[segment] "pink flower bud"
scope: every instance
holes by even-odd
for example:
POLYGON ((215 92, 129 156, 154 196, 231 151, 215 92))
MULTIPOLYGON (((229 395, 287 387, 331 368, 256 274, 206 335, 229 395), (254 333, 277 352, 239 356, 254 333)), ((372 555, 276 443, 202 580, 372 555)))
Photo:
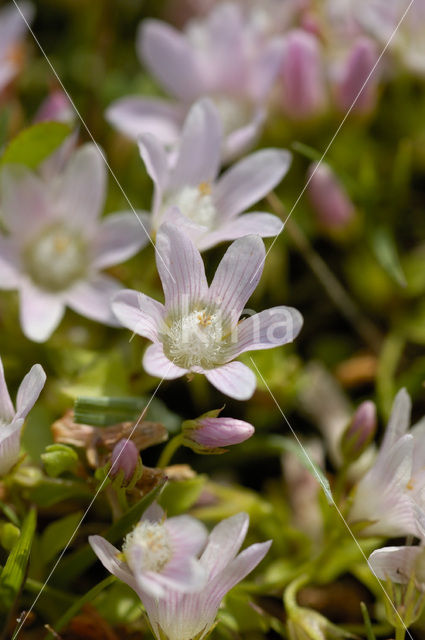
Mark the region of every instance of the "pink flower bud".
POLYGON ((342 437, 341 444, 341 449, 345 460, 351 462, 357 459, 366 449, 375 435, 377 425, 376 408, 374 403, 370 401, 365 401, 359 405, 342 437))
POLYGON ((340 71, 336 86, 336 99, 338 107, 344 112, 349 110, 353 104, 353 111, 362 114, 368 113, 375 107, 377 96, 377 86, 380 75, 376 68, 372 74, 371 72, 378 59, 378 53, 376 45, 372 40, 366 37, 360 37, 355 42, 343 66, 340 71))
POLYGON ((345 227, 352 219, 355 212, 354 207, 347 194, 342 184, 341 184, 332 170, 327 164, 322 162, 320 165, 313 163, 308 170, 308 176, 310 180, 308 186, 308 190, 311 203, 317 215, 318 220, 324 227, 329 229, 345 227))
POLYGON ((139 453, 137 448, 131 440, 121 439, 115 446, 112 452, 111 459, 111 466, 110 475, 114 477, 121 471, 123 471, 125 481, 129 482, 133 476, 137 468, 139 460, 139 453))
POLYGON ((35 122, 54 121, 72 125, 75 120, 75 112, 66 94, 60 90, 55 90, 43 101, 35 117, 35 122))
POLYGON ((325 87, 319 40, 316 36, 301 29, 297 29, 290 32, 287 36, 281 71, 283 86, 283 94, 282 99, 284 111, 295 120, 307 119, 318 114, 323 109, 325 102, 325 87))
POLYGON ((189 447, 198 453, 224 453, 223 447, 240 443, 246 440, 254 434, 254 427, 250 424, 244 421, 225 417, 220 418, 215 416, 219 415, 220 410, 215 410, 207 413, 195 420, 184 422, 182 427, 183 435, 183 444, 189 447))

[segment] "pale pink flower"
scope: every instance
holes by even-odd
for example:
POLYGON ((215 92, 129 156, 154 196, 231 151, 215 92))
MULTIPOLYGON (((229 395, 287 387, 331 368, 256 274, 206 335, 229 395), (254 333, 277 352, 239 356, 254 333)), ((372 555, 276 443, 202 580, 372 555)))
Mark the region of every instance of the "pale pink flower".
POLYGON ((207 413, 194 420, 185 421, 182 426, 183 444, 198 453, 221 453, 225 451, 224 447, 240 443, 250 438, 254 433, 254 427, 250 424, 244 421, 228 417, 218 417, 221 410, 215 410, 207 413))
POLYGON ((164 146, 151 134, 143 134, 139 140, 139 149, 147 170, 154 183, 154 193, 152 207, 152 234, 156 233, 161 224, 169 219, 176 224, 184 224, 185 230, 201 251, 209 248, 220 242, 234 239, 250 234, 257 234, 263 237, 275 236, 282 230, 283 224, 279 218, 271 214, 262 212, 251 212, 241 215, 244 211, 260 200, 277 185, 286 173, 290 165, 291 157, 288 151, 276 149, 262 149, 241 160, 219 177, 221 143, 222 139, 220 118, 211 100, 203 99, 191 108, 185 122, 175 161, 171 167, 164 146), (181 215, 177 214, 173 206, 178 208, 181 215))
POLYGON ((214 623, 220 603, 228 591, 247 576, 263 559, 271 545, 271 541, 252 545, 238 554, 246 535, 249 523, 249 516, 243 512, 222 521, 210 533, 206 547, 198 561, 206 573, 206 580, 203 586, 191 593, 183 593, 181 589, 167 587, 163 597, 155 597, 147 593, 143 587, 139 587, 125 563, 116 558, 116 550, 108 543, 94 547, 92 540, 104 540, 96 536, 91 538, 91 544, 105 567, 135 590, 141 599, 149 619, 150 624, 157 640, 201 640, 206 637, 214 623))
POLYGON ((415 501, 419 502, 425 486, 425 474, 423 470, 425 459, 425 447, 423 435, 425 423, 420 424, 408 433, 410 418, 411 402, 406 390, 402 389, 396 396, 388 425, 380 449, 372 466, 359 482, 354 490, 354 497, 349 516, 350 522, 371 522, 361 533, 372 536, 379 535, 387 536, 417 535, 417 520, 415 516, 415 501))
POLYGON ((230 246, 217 269, 212 284, 208 287, 203 261, 199 252, 189 238, 176 226, 166 222, 158 231, 156 247, 156 262, 164 290, 165 306, 137 291, 126 290, 116 295, 113 304, 113 310, 122 325, 154 342, 144 354, 143 365, 148 374, 165 379, 176 379, 190 372, 204 374, 213 385, 228 396, 243 400, 252 396, 256 386, 256 376, 245 364, 233 360, 245 351, 272 348, 291 342, 298 334, 302 325, 302 316, 296 309, 280 306, 261 312, 239 322, 244 306, 258 284, 262 272, 265 256, 264 244, 258 236, 251 235, 237 240, 230 246))
MULTIPOLYGON (((17 50, 27 31, 27 27, 25 21, 15 5, 11 3, 0 10, 0 91, 5 88, 18 72, 20 67, 19 56, 17 50)), ((31 22, 34 14, 34 7, 28 2, 19 2, 19 7, 27 22, 31 22)))
POLYGON ((155 600, 165 598, 170 590, 176 590, 179 594, 197 591, 205 585, 207 574, 197 556, 204 549, 207 538, 207 530, 201 522, 189 516, 184 515, 166 519, 164 511, 155 503, 148 508, 135 528, 126 536, 121 553, 105 539, 97 535, 89 537, 89 543, 104 566, 113 574, 134 589, 141 599, 151 598, 155 600))
POLYGON ((379 55, 377 44, 371 39, 361 35, 354 42, 343 61, 336 69, 333 83, 337 106, 341 111, 346 112, 353 106, 355 113, 366 114, 372 111, 376 104, 377 98, 377 89, 380 73, 378 69, 373 70, 379 55))
POLYGON ((110 308, 110 298, 122 287, 118 281, 101 273, 102 269, 121 262, 135 254, 149 240, 133 212, 123 212, 98 220, 103 207, 106 187, 106 169, 102 158, 94 145, 88 144, 73 153, 62 172, 47 181, 24 167, 10 165, 1 171, 1 209, 7 234, 0 237, 0 289, 18 289, 20 298, 20 317, 22 329, 27 337, 38 342, 46 341, 61 321, 66 306, 87 317, 106 324, 117 325, 110 308))
POLYGON ((9 394, 5 379, 3 365, 0 357, 0 476, 5 475, 13 466, 17 462, 19 455, 21 430, 27 415, 35 403, 45 383, 46 377, 45 373, 40 364, 34 365, 22 381, 17 394, 15 410, 9 394))
POLYGON ((123 133, 135 139, 142 133, 151 132, 168 145, 176 143, 186 112, 193 102, 206 95, 214 101, 220 113, 225 139, 223 152, 226 159, 238 156, 250 147, 257 138, 266 115, 265 104, 279 68, 282 44, 280 38, 267 37, 251 18, 251 14, 237 3, 226 2, 215 7, 206 18, 190 21, 182 32, 163 22, 150 19, 142 22, 137 39, 137 50, 142 63, 146 65, 167 92, 176 98, 176 102, 135 97, 123 98, 112 104, 107 111, 107 119, 123 133))
POLYGON ((318 165, 313 162, 308 171, 308 190, 309 198, 316 214, 319 222, 325 229, 337 229, 345 227, 353 220, 355 213, 355 209, 344 187, 330 166, 323 162, 318 165))

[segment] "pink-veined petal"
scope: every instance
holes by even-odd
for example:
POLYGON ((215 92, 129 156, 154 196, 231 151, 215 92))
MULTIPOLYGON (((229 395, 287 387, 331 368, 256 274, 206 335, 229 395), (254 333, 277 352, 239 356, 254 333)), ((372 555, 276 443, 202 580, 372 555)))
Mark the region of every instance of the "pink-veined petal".
POLYGON ((149 375, 163 379, 169 380, 178 378, 188 373, 188 370, 179 367, 173 364, 164 354, 162 344, 156 343, 157 344, 150 345, 145 352, 143 359, 143 366, 145 370, 149 375))
POLYGON ((389 578, 392 582, 402 584, 407 584, 422 558, 422 576, 416 576, 420 579, 424 579, 423 567, 425 558, 424 557, 425 548, 421 546, 401 546, 397 547, 388 547, 376 550, 369 556, 368 561, 369 567, 376 577, 382 580, 389 578))
POLYGON ((168 185, 169 171, 167 155, 161 143, 151 133, 147 133, 140 136, 138 140, 139 151, 147 172, 154 184, 153 209, 153 216, 157 215, 162 203, 164 191, 168 185))
POLYGON ((40 364, 35 364, 26 375, 22 381, 17 392, 16 405, 17 410, 16 415, 19 418, 25 418, 37 400, 44 386, 46 380, 46 376, 45 372, 40 364))
POLYGON ((121 283, 114 279, 103 274, 95 274, 88 280, 83 280, 76 283, 71 289, 66 292, 66 303, 75 311, 81 315, 97 322, 101 322, 110 326, 120 326, 112 310, 112 299, 122 288, 121 283))
POLYGON ((209 418, 198 419, 197 424, 198 428, 190 433, 190 440, 208 449, 224 447, 240 443, 246 440, 254 434, 254 427, 245 421, 223 417, 209 418))
POLYGON ((15 418, 11 423, 0 427, 0 477, 6 474, 13 466, 17 461, 19 457, 20 445, 20 436, 22 427, 24 422, 23 418, 15 418))
POLYGON ((135 96, 117 100, 110 105, 106 112, 106 118, 110 124, 117 128, 120 132, 132 139, 137 140, 141 134, 150 133, 160 140, 162 144, 170 145, 175 143, 179 137, 185 111, 180 105, 158 99, 140 98, 135 96))
POLYGON ((190 109, 183 128, 177 158, 170 179, 169 189, 176 189, 188 186, 197 186, 201 183, 210 183, 215 180, 220 167, 222 135, 221 122, 217 111, 210 99, 201 99, 190 109))
POLYGON ((208 288, 203 261, 200 254, 188 236, 181 229, 167 222, 161 226, 157 235, 156 248, 156 261, 164 292, 166 309, 168 313, 176 314, 182 316, 191 311, 194 304, 199 304, 206 300, 208 288))
POLYGON ((12 421, 15 415, 15 410, 9 394, 5 378, 3 363, 0 357, 0 420, 5 423, 12 421))
POLYGON ((244 211, 267 195, 282 179, 287 172, 291 162, 291 155, 287 150, 269 149, 262 149, 241 160, 227 171, 219 180, 214 190, 214 198, 215 204, 223 219, 228 219, 244 211))
POLYGON ((93 242, 93 246, 94 256, 92 264, 97 269, 102 269, 125 261, 134 255, 148 243, 149 239, 150 216, 143 212, 135 212, 129 211, 114 214, 106 217, 101 223, 97 234, 93 242))
POLYGON ((112 305, 113 312, 123 326, 129 329, 138 335, 145 337, 154 342, 158 341, 158 330, 162 325, 165 312, 164 306, 155 300, 139 292, 132 290, 122 290, 113 298, 112 305))
POLYGON ((173 517, 165 521, 164 525, 170 536, 171 544, 173 551, 173 555, 183 563, 185 562, 188 556, 197 556, 203 549, 207 540, 208 535, 206 527, 199 521, 192 517, 185 515, 173 517))
POLYGON ((120 553, 114 546, 101 536, 97 535, 93 535, 88 538, 90 544, 93 550, 105 568, 112 574, 124 582, 137 592, 137 586, 136 581, 127 564, 121 560, 119 558, 120 553))
POLYGON ((65 308, 64 302, 60 296, 49 293, 35 287, 29 282, 25 282, 20 290, 20 318, 22 330, 26 337, 35 342, 45 342, 51 335, 60 323, 64 314, 65 308))
POLYGON ((278 235, 283 229, 283 223, 277 216, 267 213, 254 212, 244 214, 236 217, 227 222, 223 219, 223 223, 215 230, 208 232, 201 236, 197 243, 198 248, 202 251, 212 247, 221 242, 230 241, 249 235, 258 235, 261 237, 273 237, 278 235))
POLYGON ((386 456, 388 452, 401 437, 406 434, 410 424, 411 408, 411 400, 407 391, 403 387, 397 394, 394 400, 390 416, 381 446, 380 451, 380 456, 386 456))
POLYGON ((219 309, 222 314, 224 323, 232 327, 236 326, 240 316, 248 300, 258 284, 262 274, 265 256, 265 248, 260 236, 250 235, 237 240, 228 248, 217 269, 208 293, 209 303, 219 309))
POLYGON ((201 562, 208 571, 209 577, 211 580, 219 573, 234 559, 240 548, 247 534, 249 523, 249 518, 248 514, 241 512, 222 521, 214 527, 209 536, 207 546, 201 557, 201 562))
POLYGON ((184 35, 166 23, 156 20, 148 19, 143 21, 138 32, 137 41, 137 48, 142 60, 161 83, 165 89, 188 104, 204 93, 204 84, 197 64, 196 53, 184 35))
POLYGON ((247 366, 240 362, 234 361, 217 368, 205 371, 205 376, 213 386, 226 395, 238 400, 248 400, 254 393, 256 386, 256 376, 247 366))

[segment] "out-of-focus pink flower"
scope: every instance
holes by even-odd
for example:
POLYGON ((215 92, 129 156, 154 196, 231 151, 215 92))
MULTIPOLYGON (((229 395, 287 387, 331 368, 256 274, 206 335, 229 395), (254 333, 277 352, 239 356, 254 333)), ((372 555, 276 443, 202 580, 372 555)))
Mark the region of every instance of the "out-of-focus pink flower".
POLYGON ((323 111, 326 102, 325 79, 319 40, 316 36, 301 29, 295 29, 287 34, 285 40, 285 47, 281 66, 282 88, 282 103, 285 113, 295 120, 307 119, 317 115, 323 111))
POLYGON ((258 236, 252 235, 236 240, 227 251, 217 269, 212 284, 208 286, 203 262, 200 254, 190 239, 175 225, 164 223, 158 232, 156 246, 156 261, 165 296, 165 305, 137 291, 127 290, 115 295, 112 308, 122 325, 153 342, 144 354, 143 365, 148 374, 165 379, 176 379, 190 372, 204 374, 211 384, 228 396, 242 400, 251 398, 256 386, 255 374, 245 365, 234 359, 246 351, 277 347, 292 341, 298 334, 302 325, 302 316, 296 309, 282 306, 263 311, 239 322, 246 303, 258 284, 263 268, 265 256, 264 244, 258 236))
POLYGON ((110 476, 116 476, 121 471, 123 472, 125 481, 127 482, 131 480, 137 468, 139 460, 139 452, 133 441, 127 438, 128 439, 122 439, 114 446, 111 457, 110 476))
POLYGON ((265 106, 271 88, 279 69, 282 47, 281 38, 267 37, 250 18, 250 12, 245 12, 239 4, 227 2, 215 7, 205 19, 189 21, 183 33, 164 23, 156 20, 145 20, 140 27, 137 42, 138 55, 168 93, 178 99, 175 103, 158 100, 147 100, 135 97, 121 99, 111 105, 107 112, 108 120, 126 135, 136 139, 142 133, 153 133, 169 146, 176 143, 186 112, 194 101, 207 95, 215 102, 221 117, 225 139, 223 153, 226 159, 234 158, 244 152, 255 142, 266 114, 265 106))
POLYGON ((40 106, 34 119, 35 122, 53 121, 66 123, 71 125, 74 124, 76 115, 73 107, 67 96, 63 91, 58 89, 51 92, 40 106))
POLYGON ((1 208, 7 235, 0 236, 0 289, 18 289, 20 297, 20 318, 23 331, 28 338, 37 342, 46 341, 61 321, 66 306, 93 320, 116 326, 116 321, 110 309, 110 298, 122 288, 118 281, 101 273, 102 269, 121 262, 135 254, 149 240, 133 212, 124 212, 109 216, 99 222, 106 191, 106 171, 103 159, 94 145, 88 144, 73 153, 62 173, 48 182, 22 166, 7 166, 1 172, 1 208))
POLYGON ((25 418, 35 403, 45 383, 46 377, 45 373, 40 364, 35 364, 24 378, 18 390, 16 401, 16 411, 10 398, 5 379, 3 365, 0 357, 0 476, 5 475, 17 461, 19 456, 20 440, 20 435, 25 418))
POLYGON ((309 181, 308 188, 309 197, 312 205, 317 215, 318 220, 323 227, 328 229, 341 228, 347 226, 351 221, 355 214, 355 209, 346 192, 343 186, 329 165, 323 162, 319 164, 313 162, 308 171, 308 177, 309 181))
POLYGON ((342 111, 346 112, 353 106, 352 111, 357 113, 366 114, 373 110, 376 104, 377 96, 377 89, 380 78, 380 72, 377 68, 373 69, 378 60, 378 51, 376 43, 369 38, 361 37, 356 40, 348 54, 343 65, 340 65, 337 78, 334 86, 337 104, 342 111))
POLYGON ((33 5, 28 2, 19 2, 19 8, 25 18, 23 18, 17 7, 11 3, 0 10, 0 92, 13 79, 20 69, 20 62, 18 52, 19 45, 26 34, 27 28, 25 20, 30 23, 32 20, 34 13, 33 5))
MULTIPOLYGON (((137 592, 146 610, 152 629, 157 640, 194 640, 202 640, 207 636, 213 625, 221 602, 226 593, 249 574, 263 559, 271 545, 271 541, 252 545, 238 554, 246 535, 249 523, 248 515, 243 512, 222 521, 210 533, 206 547, 198 561, 205 572, 206 578, 204 585, 190 593, 183 593, 181 589, 165 586, 162 598, 148 594, 142 583, 134 581, 137 575, 132 574, 125 562, 120 559, 116 549, 99 536, 91 536, 90 542, 95 552, 105 567, 137 592)), ((192 548, 190 536, 175 523, 174 530, 179 533, 179 540, 186 542, 187 546, 192 548)), ((178 517, 165 522, 178 521, 178 517)), ((186 516, 179 517, 193 520, 186 516)), ((181 565, 185 566, 182 558, 181 565)))
POLYGON ((264 196, 280 182, 290 166, 291 157, 288 151, 277 149, 264 149, 252 154, 240 161, 219 177, 222 135, 219 115, 210 99, 202 99, 191 108, 185 122, 175 161, 170 168, 165 147, 151 134, 143 134, 139 140, 139 149, 146 168, 154 183, 154 193, 152 207, 152 232, 155 236, 160 225, 168 219, 177 224, 181 224, 200 250, 205 250, 223 241, 231 240, 250 234, 257 234, 263 237, 275 236, 282 230, 283 224, 279 218, 269 213, 259 212, 241 214, 264 196), (178 212, 170 207, 178 207, 178 212))
POLYGON ((383 535, 392 537, 411 534, 418 535, 418 529, 415 505, 424 506, 423 492, 425 487, 425 479, 423 471, 425 458, 425 420, 421 421, 408 433, 410 418, 411 402, 406 390, 402 389, 396 396, 388 425, 380 449, 373 465, 354 488, 354 496, 349 516, 351 522, 358 521, 371 523, 361 532, 366 535, 383 535))
POLYGON ((341 449, 345 459, 349 463, 354 461, 364 452, 371 442, 375 434, 377 425, 376 411, 376 407, 374 403, 370 401, 366 401, 361 403, 355 412, 353 417, 342 437, 341 445, 341 449))
POLYGON ((183 444, 198 453, 203 453, 207 454, 224 452, 223 447, 241 443, 251 437, 254 433, 254 427, 250 424, 244 421, 226 417, 218 417, 221 410, 215 410, 207 413, 194 420, 185 421, 182 426, 183 440, 183 444))
POLYGON ((170 590, 174 590, 178 593, 188 593, 199 590, 206 584, 207 572, 197 557, 204 547, 207 539, 207 532, 203 524, 194 518, 184 515, 166 519, 164 511, 155 502, 145 512, 138 524, 126 537, 121 553, 103 537, 97 535, 88 537, 90 544, 103 565, 113 574, 134 589, 143 600, 152 598, 154 602, 166 598, 170 590))

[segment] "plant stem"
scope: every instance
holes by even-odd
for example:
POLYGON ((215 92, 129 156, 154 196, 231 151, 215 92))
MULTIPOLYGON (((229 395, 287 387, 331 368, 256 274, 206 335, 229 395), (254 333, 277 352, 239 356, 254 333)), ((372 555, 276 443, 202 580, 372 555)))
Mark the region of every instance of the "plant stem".
POLYGON ((397 626, 395 629, 396 634, 395 636, 395 640, 405 640, 405 631, 406 631, 404 626, 397 626))
POLYGON ((159 458, 157 466, 160 468, 166 467, 177 450, 181 446, 183 439, 183 434, 178 434, 170 440, 164 448, 159 458))
POLYGON ((364 316, 359 308, 334 274, 313 247, 301 229, 294 221, 286 216, 286 212, 280 200, 275 193, 271 192, 267 197, 268 202, 277 215, 284 220, 284 228, 300 253, 325 290, 328 296, 361 337, 374 352, 379 352, 382 337, 380 332, 372 322, 364 316))

